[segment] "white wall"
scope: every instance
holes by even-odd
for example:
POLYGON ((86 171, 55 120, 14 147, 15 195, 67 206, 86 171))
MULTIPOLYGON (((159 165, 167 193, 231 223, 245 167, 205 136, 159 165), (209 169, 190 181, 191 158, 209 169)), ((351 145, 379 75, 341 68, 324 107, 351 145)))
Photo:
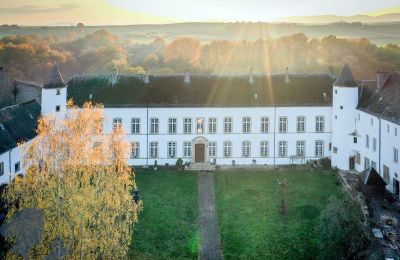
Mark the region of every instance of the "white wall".
MULTIPOLYGON (((112 127, 112 119, 118 117, 122 118, 124 130, 130 142, 140 142, 140 159, 129 159, 128 163, 132 165, 152 165, 155 159, 147 159, 148 144, 156 140, 159 144, 159 158, 156 159, 158 164, 174 164, 176 159, 167 158, 167 142, 172 141, 177 142, 177 158, 183 157, 183 142, 192 140, 199 136, 203 136, 210 142, 217 142, 217 164, 231 164, 234 159, 236 164, 251 164, 254 158, 257 164, 290 164, 290 155, 296 155, 296 140, 306 140, 306 159, 315 158, 314 144, 316 140, 324 140, 324 156, 330 156, 329 145, 331 141, 331 107, 291 107, 237 108, 211 108, 197 107, 195 108, 143 108, 105 108, 105 132, 110 134, 112 127), (278 124, 273 120, 281 116, 288 116, 288 132, 283 134, 273 132, 278 132, 278 124), (141 132, 138 136, 130 134, 131 120, 130 119, 138 116, 141 120, 141 132), (288 142, 288 158, 273 158, 278 156, 278 143, 281 139, 288 142), (325 117, 325 133, 315 133, 315 118, 318 114, 325 117), (306 116, 306 133, 296 133, 296 116, 306 116), (150 129, 148 120, 153 117, 159 118, 159 134, 147 134, 150 129), (233 153, 231 158, 223 158, 223 141, 231 141, 233 145, 233 153), (229 134, 223 134, 224 117, 233 117, 233 132, 229 134), (205 134, 197 134, 195 130, 196 118, 203 117, 205 121, 205 134), (208 134, 208 121, 209 117, 217 117, 217 134, 208 134), (242 133, 242 118, 247 116, 251 117, 251 134, 242 133), (183 120, 186 116, 192 118, 192 134, 183 134, 183 120), (269 141, 269 158, 260 157, 260 141, 269 141), (260 132, 260 117, 269 117, 270 126, 267 134, 260 132), (242 141, 251 141, 251 156, 247 158, 242 157, 242 141), (168 121, 170 117, 177 118, 177 134, 168 134, 168 121), (274 150, 274 141, 276 146, 274 150)), ((189 162, 192 158, 182 158, 189 162)))
POLYGON ((47 89, 43 88, 42 90, 42 94, 41 111, 42 115, 54 115, 59 118, 63 118, 65 116, 66 112, 66 105, 67 89, 65 86, 64 88, 60 88, 60 93, 61 94, 57 95, 57 89, 47 89), (60 112, 56 112, 56 106, 60 106, 60 112))
POLYGON ((0 162, 4 162, 4 173, 0 178, 0 185, 11 182, 9 181, 13 179, 14 179, 16 175, 21 174, 23 173, 22 164, 20 161, 21 155, 20 153, 20 149, 21 148, 17 147, 7 152, 0 155, 0 162), (20 170, 19 171, 15 171, 15 163, 20 162, 20 170), (10 162, 10 157, 11 159, 11 165, 10 162), (10 173, 10 169, 11 167, 11 171, 10 173))

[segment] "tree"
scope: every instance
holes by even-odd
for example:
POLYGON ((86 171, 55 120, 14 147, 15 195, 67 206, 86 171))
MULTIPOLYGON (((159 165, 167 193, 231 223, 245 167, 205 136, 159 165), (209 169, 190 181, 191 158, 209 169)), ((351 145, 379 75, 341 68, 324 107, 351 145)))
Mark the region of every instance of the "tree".
POLYGON ((201 48, 201 44, 198 40, 190 38, 178 38, 167 45, 164 52, 164 56, 165 62, 170 63, 175 63, 181 69, 185 69, 189 67, 196 67, 199 63, 201 48))
MULTIPOLYGON (((67 119, 61 120, 48 116, 40 119, 36 138, 21 146, 24 152, 23 164, 26 170, 26 177, 18 178, 7 188, 6 198, 10 206, 9 222, 17 213, 31 208, 43 210, 44 214, 44 230, 40 245, 30 251, 30 256, 34 259, 57 252, 54 247, 64 248, 63 253, 74 259, 100 259, 125 258, 131 241, 133 223, 137 222, 137 214, 142 204, 133 202, 131 190, 135 188, 134 174, 125 159, 130 145, 124 140, 121 129, 117 129, 110 135, 103 135, 102 128, 104 117, 102 107, 87 103, 81 108, 70 108, 67 119)), ((30 223, 21 223, 22 226, 30 223)))
POLYGON ((158 56, 154 53, 147 55, 144 60, 143 62, 144 66, 149 67, 147 68, 152 68, 158 65, 159 61, 158 56))
POLYGON ((333 196, 329 200, 328 204, 321 214, 319 225, 315 228, 319 237, 320 257, 322 259, 357 259, 357 257, 365 248, 367 241, 367 234, 362 223, 363 217, 359 204, 354 199, 348 198, 340 200, 333 196))

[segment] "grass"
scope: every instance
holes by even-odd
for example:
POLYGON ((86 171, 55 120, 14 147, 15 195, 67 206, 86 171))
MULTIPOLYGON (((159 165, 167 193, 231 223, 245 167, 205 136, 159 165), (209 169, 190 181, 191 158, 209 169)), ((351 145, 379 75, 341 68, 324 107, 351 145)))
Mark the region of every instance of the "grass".
POLYGON ((140 191, 144 205, 144 208, 139 217, 139 222, 135 224, 133 237, 129 255, 131 259, 197 259, 198 248, 199 244, 199 233, 197 223, 198 208, 197 197, 197 174, 189 172, 178 172, 170 170, 160 169, 155 173, 153 170, 136 170, 136 182, 140 191))
POLYGON ((215 177, 217 206, 223 250, 225 259, 314 259, 318 255, 316 234, 314 228, 318 221, 320 213, 328 199, 331 195, 344 196, 336 178, 331 172, 315 172, 291 170, 239 170, 217 171, 215 177), (286 180, 287 184, 286 194, 287 212, 286 217, 279 214, 278 207, 280 198, 278 186, 278 180, 286 180))

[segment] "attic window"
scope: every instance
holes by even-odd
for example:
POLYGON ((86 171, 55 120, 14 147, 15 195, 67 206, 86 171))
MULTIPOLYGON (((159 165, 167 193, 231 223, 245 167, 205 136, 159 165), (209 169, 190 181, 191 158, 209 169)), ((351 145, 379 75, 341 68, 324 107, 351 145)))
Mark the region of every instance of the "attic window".
POLYGON ((56 95, 60 95, 61 94, 61 90, 59 89, 55 90, 57 91, 56 94, 56 95))

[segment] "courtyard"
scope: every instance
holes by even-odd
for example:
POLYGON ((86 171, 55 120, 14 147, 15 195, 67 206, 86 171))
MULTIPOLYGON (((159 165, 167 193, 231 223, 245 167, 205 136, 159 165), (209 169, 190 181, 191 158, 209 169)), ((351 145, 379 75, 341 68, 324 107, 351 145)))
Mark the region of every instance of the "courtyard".
MULTIPOLYGON (((218 219, 222 253, 225 259, 290 259, 294 258, 301 259, 315 258, 318 253, 318 241, 316 237, 315 227, 318 223, 320 214, 330 196, 334 195, 341 198, 344 194, 336 176, 331 171, 316 171, 292 169, 263 169, 236 169, 218 170, 213 173, 215 193, 216 211, 218 219), (280 204, 283 195, 285 203, 285 213, 280 212, 280 204), (279 183, 285 183, 285 188, 281 189, 279 183)), ((144 208, 140 215, 139 222, 135 225, 130 254, 133 259, 196 259, 202 244, 198 222, 200 213, 198 204, 199 194, 197 184, 198 172, 178 172, 174 170, 160 169, 156 172, 152 170, 136 169, 136 182, 141 192, 144 208)))

